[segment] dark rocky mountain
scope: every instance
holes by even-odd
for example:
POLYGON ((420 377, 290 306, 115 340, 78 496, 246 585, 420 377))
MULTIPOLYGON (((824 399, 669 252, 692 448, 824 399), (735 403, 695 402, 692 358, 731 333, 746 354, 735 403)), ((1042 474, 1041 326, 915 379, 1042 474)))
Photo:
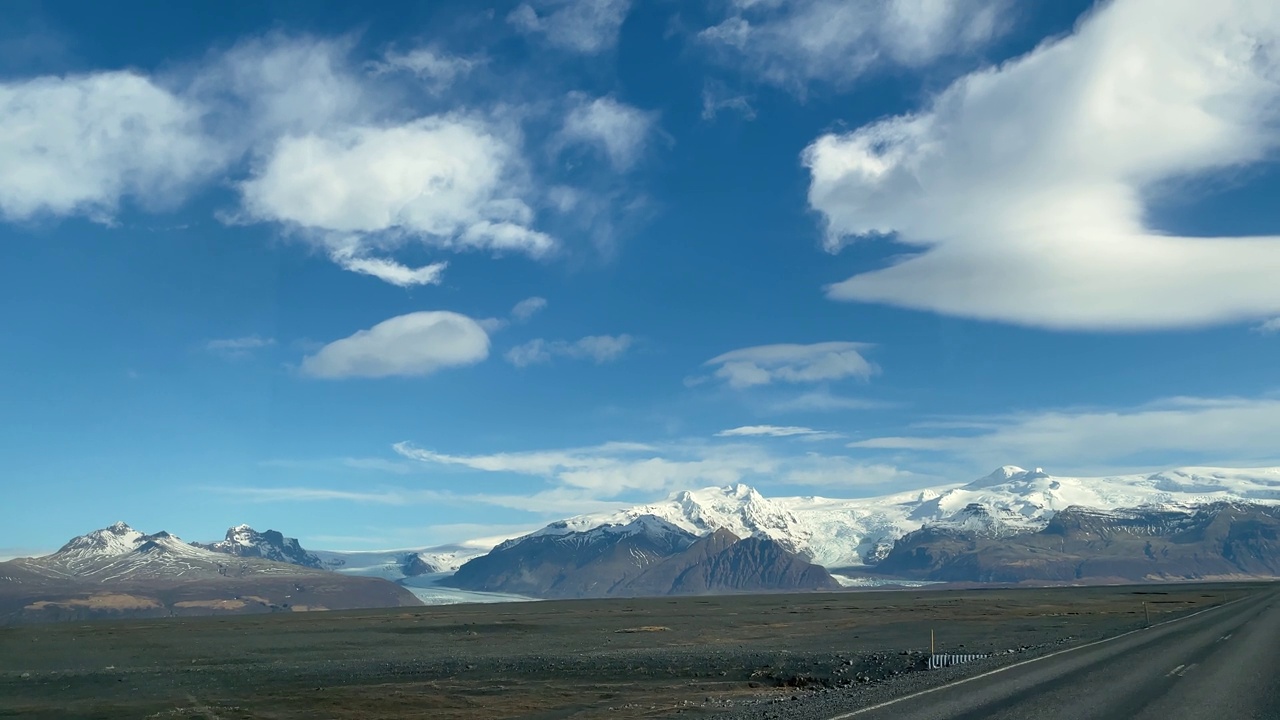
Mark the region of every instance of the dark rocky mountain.
POLYGON ((588 531, 530 535, 501 544, 488 554, 465 563, 447 583, 462 589, 509 593, 548 598, 619 597, 785 590, 828 590, 840 587, 825 569, 808 562, 775 541, 752 538, 741 540, 725 529, 700 538, 656 516, 642 515, 627 523, 597 527, 588 531))
POLYGON ((839 590, 840 586, 823 567, 811 563, 772 539, 752 537, 741 539, 723 528, 698 540, 683 551, 653 564, 637 577, 625 583, 617 594, 640 595, 670 595, 787 590, 839 590))
POLYGON ((348 577, 316 569, 254 557, 234 557, 196 547, 167 532, 146 535, 121 522, 73 539, 52 555, 36 558, 22 558, 0 563, 0 624, 108 617, 142 617, 392 607, 420 604, 411 592, 393 583, 375 578, 348 577))
POLYGON ((1042 531, 1002 537, 947 527, 926 527, 902 537, 875 570, 879 574, 912 579, 961 582, 1002 582, 1146 581, 1280 575, 1280 508, 1247 504, 1219 503, 1188 510, 1140 509, 1101 511, 1072 507, 1057 513, 1042 531))
POLYGON ((213 543, 193 543, 195 546, 215 552, 242 557, 251 557, 260 558, 318 569, 323 567, 323 563, 318 556, 303 549, 296 538, 284 537, 282 533, 274 530, 259 532, 247 525, 240 525, 228 529, 224 540, 213 543))

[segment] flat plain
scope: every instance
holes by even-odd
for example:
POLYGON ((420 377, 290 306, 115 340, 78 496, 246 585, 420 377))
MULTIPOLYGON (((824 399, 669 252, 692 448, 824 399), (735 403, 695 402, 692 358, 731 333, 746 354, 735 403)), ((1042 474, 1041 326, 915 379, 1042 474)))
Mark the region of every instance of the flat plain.
POLYGON ((933 632, 939 652, 995 654, 984 667, 1123 632, 1275 587, 1264 582, 1172 585, 888 591, 557 601, 244 616, 72 622, 0 628, 0 718, 215 718, 222 720, 318 718, 524 718, 528 720, 673 717, 767 717, 779 702, 792 704, 782 718, 821 713, 805 709, 807 700, 820 697, 822 708, 853 708, 963 671, 920 671, 933 632))

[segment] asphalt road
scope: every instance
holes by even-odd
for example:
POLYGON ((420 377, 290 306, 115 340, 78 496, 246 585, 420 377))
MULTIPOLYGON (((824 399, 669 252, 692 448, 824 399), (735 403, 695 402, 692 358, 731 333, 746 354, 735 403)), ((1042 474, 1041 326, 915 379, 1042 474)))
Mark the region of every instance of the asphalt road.
POLYGON ((874 706, 834 716, 832 720, 1082 720, 1092 718, 1150 720, 1233 720, 1239 718, 1280 719, 1280 591, 1268 591, 1156 626, 973 676, 959 681, 874 706))

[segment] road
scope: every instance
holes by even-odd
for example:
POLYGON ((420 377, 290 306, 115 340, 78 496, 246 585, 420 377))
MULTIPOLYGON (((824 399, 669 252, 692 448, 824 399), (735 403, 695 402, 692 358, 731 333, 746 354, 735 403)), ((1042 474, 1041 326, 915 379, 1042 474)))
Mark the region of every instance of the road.
POLYGON ((878 705, 834 716, 832 720, 1080 720, 1092 718, 1150 720, 1234 720, 1238 718, 1280 718, 1280 591, 1267 591, 1196 614, 1106 640, 1008 666, 878 705))

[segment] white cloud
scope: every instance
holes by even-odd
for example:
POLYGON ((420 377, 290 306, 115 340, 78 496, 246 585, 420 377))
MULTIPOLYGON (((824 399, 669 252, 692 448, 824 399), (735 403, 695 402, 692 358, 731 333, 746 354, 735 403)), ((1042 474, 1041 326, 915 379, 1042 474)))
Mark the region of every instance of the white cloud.
POLYGON ((383 93, 352 66, 349 57, 355 41, 352 37, 329 39, 275 33, 242 41, 225 52, 216 53, 175 81, 184 84, 183 93, 207 113, 211 132, 237 155, 266 149, 281 136, 302 135, 325 131, 339 126, 364 123, 393 106, 395 95, 383 93))
POLYGON ((437 311, 424 311, 397 316, 343 339, 330 343, 302 360, 301 371, 308 376, 330 379, 356 377, 423 376, 444 368, 476 364, 488 356, 489 339, 485 331, 471 318, 453 312, 437 311))
POLYGON ((86 216, 108 222, 125 197, 152 209, 175 205, 197 181, 205 180, 226 160, 220 147, 202 133, 200 108, 142 75, 122 71, 63 77, 46 77, 0 84, 0 197, 0 215, 11 220, 25 220, 41 214, 86 216))
POLYGON ((1167 464, 1170 456, 1191 458, 1190 462, 1236 463, 1280 460, 1274 439, 1280 434, 1280 398, 1174 398, 1136 407, 1117 409, 1057 410, 981 418, 961 425, 969 429, 963 434, 876 437, 850 444, 854 448, 938 452, 969 459, 977 467, 1015 463, 1078 469, 1110 464, 1125 464, 1149 456, 1157 459, 1139 464, 1167 464))
POLYGON ((542 311, 547 305, 547 299, 537 296, 532 296, 517 303, 512 309, 510 314, 514 320, 521 322, 527 321, 534 315, 542 311))
POLYGON ((574 104, 566 117, 562 131, 562 137, 566 143, 581 143, 595 147, 606 156, 616 171, 625 171, 634 165, 642 153, 656 119, 656 113, 643 111, 609 97, 603 97, 588 101, 585 97, 577 94, 570 97, 574 104))
POLYGON ((797 437, 808 440, 814 440, 831 439, 841 437, 838 433, 823 431, 801 426, 752 425, 723 430, 716 433, 716 437, 797 437))
POLYGON ((396 127, 350 127, 327 134, 282 137, 251 179, 241 183, 244 219, 276 222, 323 247, 339 266, 401 286, 439 283, 446 265, 443 261, 413 268, 382 255, 410 241, 440 249, 454 251, 481 249, 497 253, 517 252, 540 258, 555 249, 555 239, 530 227, 534 213, 520 196, 524 191, 522 160, 513 144, 483 120, 458 116, 431 116, 396 127))
POLYGON ((522 32, 543 35, 552 45, 584 54, 594 54, 614 47, 618 40, 619 31, 630 9, 631 0, 535 0, 520 5, 508 15, 507 21, 522 32))
POLYGON ((922 251, 881 270, 864 273, 827 288, 833 299, 884 303, 954 315, 1060 329, 1138 329, 1188 327, 1274 316, 1280 311, 1280 290, 1269 269, 1280 266, 1280 237, 1196 238, 1170 235, 1153 224, 1145 202, 1154 195, 1173 194, 1180 179, 1245 166, 1269 158, 1280 145, 1280 55, 1266 50, 1280 41, 1280 15, 1269 0, 1120 0, 1099 7, 1071 36, 1046 43, 1020 59, 960 79, 932 100, 923 113, 886 119, 849 133, 820 136, 803 154, 812 175, 809 202, 826 220, 828 249, 835 251, 851 240, 889 235, 922 251))
POLYGON ((357 122, 387 107, 387 101, 347 67, 351 41, 272 35, 239 43, 228 50, 211 53, 200 61, 150 76, 131 71, 107 71, 61 77, 48 76, 0 84, 0 163, 7 171, 0 179, 0 215, 19 220, 45 213, 60 216, 83 214, 97 221, 110 222, 122 200, 129 199, 149 210, 169 209, 249 153, 253 153, 282 135, 313 132, 336 124, 357 122))
POLYGON ((847 83, 881 63, 913 67, 925 65, 944 57, 972 52, 1008 30, 1007 0, 973 0, 965 2, 940 2, 936 0, 794 0, 787 2, 738 1, 731 4, 731 12, 722 22, 699 33, 699 39, 721 54, 723 61, 747 68, 769 83, 798 88, 811 79, 847 83))
POLYGON ((232 358, 246 357, 254 351, 262 348, 274 346, 276 342, 274 338, 251 335, 235 338, 215 339, 207 341, 205 345, 206 350, 232 358))
POLYGON ((470 73, 479 62, 475 59, 453 55, 433 46, 423 46, 405 52, 390 50, 385 53, 383 61, 372 63, 370 67, 374 74, 381 74, 397 72, 408 72, 423 80, 433 92, 441 92, 453 85, 457 80, 470 73))
POLYGON ((1254 328, 1254 331, 1263 334, 1270 334, 1280 332, 1280 317, 1276 318, 1272 318, 1261 323, 1254 328))
POLYGON ((512 176, 520 161, 514 145, 480 120, 458 116, 430 116, 398 127, 355 127, 325 135, 292 136, 281 139, 251 179, 239 185, 248 219, 278 222, 297 229, 322 233, 328 244, 346 249, 394 244, 406 235, 436 247, 458 250, 479 248, 541 256, 554 248, 553 239, 528 227, 534 213, 520 197, 512 176))
POLYGON ((386 258, 360 256, 367 251, 357 242, 352 243, 333 243, 329 253, 330 258, 342 268, 349 271, 372 276, 399 287, 409 287, 421 285, 440 284, 443 274, 448 262, 437 262, 414 268, 386 258))
POLYGON ((535 339, 512 348, 505 355, 506 360, 517 367, 525 367, 533 364, 548 363, 555 357, 562 357, 591 360, 597 364, 602 364, 619 359, 633 344, 633 338, 626 334, 614 336, 605 335, 584 337, 576 341, 549 341, 542 339, 535 339))
POLYGON ((866 465, 847 457, 809 453, 793 456, 776 456, 759 446, 746 444, 709 445, 698 443, 676 443, 660 445, 633 443, 610 443, 586 448, 477 455, 453 455, 422 449, 408 443, 398 443, 394 447, 400 455, 434 465, 458 466, 486 472, 535 476, 554 482, 556 490, 588 492, 587 497, 612 498, 630 491, 663 492, 747 481, 771 480, 794 484, 854 487, 892 482, 923 483, 927 478, 880 465, 866 465))
POLYGON ((864 380, 879 372, 879 368, 864 357, 861 352, 873 346, 864 343, 846 342, 825 342, 806 345, 794 344, 779 344, 744 348, 728 352, 707 361, 704 365, 716 368, 712 374, 735 388, 744 388, 776 382, 805 383, 828 381, 852 377, 864 380))

